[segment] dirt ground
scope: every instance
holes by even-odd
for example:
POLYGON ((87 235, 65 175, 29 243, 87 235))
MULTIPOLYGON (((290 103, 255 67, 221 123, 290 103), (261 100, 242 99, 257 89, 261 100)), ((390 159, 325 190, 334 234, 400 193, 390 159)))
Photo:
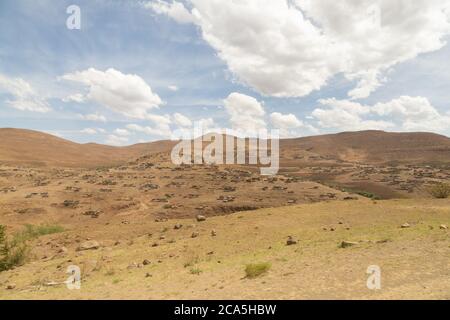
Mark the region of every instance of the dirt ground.
POLYGON ((160 223, 142 218, 124 225, 120 220, 81 229, 69 229, 62 233, 45 236, 35 240, 37 259, 21 267, 0 274, 0 299, 285 299, 450 299, 450 241, 448 229, 443 228, 450 224, 450 200, 419 200, 415 199, 379 201, 362 199, 354 201, 331 201, 280 208, 269 208, 209 218, 201 222, 191 219, 171 219, 160 223), (63 282, 68 276, 65 272, 69 265, 81 266, 81 290, 69 290, 63 282), (366 284, 368 277, 367 268, 372 265, 381 267, 381 290, 369 290, 366 284), (247 278, 244 271, 247 264, 264 262, 272 265, 266 273, 254 279, 247 278), (88 239, 100 242, 100 248, 77 252, 76 247, 88 239), (53 255, 39 256, 47 243, 58 249, 64 246, 67 250, 53 255), (299 242, 287 247, 286 240, 290 235, 299 242), (349 241, 352 246, 341 248, 342 241, 349 241), (14 283, 14 290, 5 288, 14 283), (176 224, 183 226, 174 230, 176 224), (410 226, 401 228, 406 222, 410 226))

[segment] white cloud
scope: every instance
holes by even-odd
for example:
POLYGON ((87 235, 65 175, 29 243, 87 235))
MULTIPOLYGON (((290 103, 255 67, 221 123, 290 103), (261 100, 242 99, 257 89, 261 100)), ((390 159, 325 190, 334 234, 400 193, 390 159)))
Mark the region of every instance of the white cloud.
POLYGON ((74 102, 81 103, 85 102, 86 97, 82 94, 81 93, 77 93, 68 96, 62 99, 63 102, 74 102))
POLYGON ((170 3, 165 1, 155 0, 144 4, 144 7, 151 9, 158 14, 162 14, 166 15, 170 17, 179 23, 193 23, 194 19, 190 12, 189 12, 181 2, 174 1, 170 3))
POLYGON ((169 90, 174 91, 178 91, 179 90, 178 86, 174 85, 170 85, 168 86, 169 90))
MULTIPOLYGON (((239 81, 249 85, 265 95, 281 97, 293 97, 304 96, 323 87, 335 75, 342 74, 350 80, 357 82, 356 87, 349 92, 349 97, 355 99, 367 97, 385 81, 384 74, 387 70, 395 65, 414 58, 420 54, 440 50, 445 44, 445 38, 450 32, 450 2, 438 0, 416 0, 412 1, 396 0, 342 0, 338 1, 322 0, 253 0, 232 1, 211 0, 191 0, 193 19, 189 18, 182 22, 191 20, 201 29, 203 38, 215 49, 239 81)), ((156 12, 171 15, 167 12, 176 2, 170 3, 158 1, 158 6, 164 8, 156 12)))
POLYGON ((130 134, 131 133, 127 130, 125 129, 121 129, 119 128, 114 131, 114 132, 116 135, 124 137, 125 136, 129 136, 130 134))
POLYGON ((132 131, 137 132, 143 133, 147 135, 154 136, 164 137, 166 138, 170 137, 172 132, 168 126, 157 126, 159 125, 151 126, 143 126, 135 124, 130 124, 126 126, 128 130, 132 131))
POLYGON ((386 103, 379 103, 372 107, 372 111, 380 116, 387 116, 402 123, 402 129, 406 131, 426 131, 445 132, 450 130, 450 115, 443 115, 429 102, 427 98, 421 97, 416 97, 403 96, 386 103))
POLYGON ((127 117, 140 119, 144 119, 148 118, 148 111, 152 109, 157 108, 163 103, 159 96, 153 92, 149 85, 140 76, 129 74, 124 74, 114 69, 109 69, 104 72, 91 68, 90 69, 69 74, 65 74, 61 79, 78 82, 88 87, 89 92, 86 96, 87 99, 94 101, 110 109, 127 117))
POLYGON ((79 132, 86 134, 93 135, 98 133, 96 129, 92 128, 86 128, 82 130, 79 132))
POLYGON ((297 128, 302 126, 303 122, 298 119, 295 115, 291 114, 283 114, 276 112, 270 115, 271 122, 274 127, 279 129, 283 129, 297 128))
POLYGON ((248 134, 252 135, 258 133, 255 131, 262 129, 266 129, 266 123, 264 119, 265 113, 263 106, 255 98, 242 94, 234 92, 229 95, 224 101, 224 105, 226 110, 230 116, 230 121, 233 130, 240 131, 244 134, 248 134))
POLYGON ((122 146, 127 144, 128 142, 128 138, 115 135, 108 135, 108 136, 105 142, 106 144, 114 146, 122 146))
POLYGON ((385 103, 378 103, 372 106, 364 105, 346 100, 338 100, 334 99, 319 100, 319 103, 328 108, 317 108, 312 112, 312 116, 317 120, 319 127, 335 129, 339 131, 350 131, 375 129, 382 130, 398 128, 404 131, 429 131, 445 133, 450 130, 450 115, 441 114, 425 97, 416 97, 403 96, 385 103))
POLYGON ((107 121, 106 117, 97 113, 93 114, 81 115, 79 115, 82 119, 90 121, 107 122, 107 121))
POLYGON ((179 113, 176 113, 173 115, 174 123, 181 127, 191 127, 192 125, 192 121, 187 117, 179 113))
POLYGON ((24 80, 20 78, 9 78, 1 74, 0 75, 0 92, 2 88, 4 92, 5 92, 13 97, 13 100, 7 100, 6 103, 12 107, 19 110, 23 111, 27 111, 44 113, 50 111, 51 109, 45 98, 42 97, 29 83, 24 80))

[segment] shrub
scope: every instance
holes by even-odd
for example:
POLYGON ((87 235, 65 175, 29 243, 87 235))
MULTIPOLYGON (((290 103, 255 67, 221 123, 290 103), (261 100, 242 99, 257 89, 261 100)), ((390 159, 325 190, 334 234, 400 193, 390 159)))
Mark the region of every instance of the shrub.
POLYGON ((13 238, 12 242, 8 238, 6 234, 6 229, 4 225, 0 225, 0 272, 4 271, 9 270, 17 266, 24 264, 27 258, 29 251, 25 241, 19 238, 13 238))
POLYGON ((270 269, 271 265, 270 263, 259 263, 255 264, 250 264, 246 265, 245 273, 247 278, 255 278, 265 273, 270 269))
POLYGON ((440 199, 444 199, 449 197, 450 195, 450 184, 440 183, 433 186, 429 189, 429 193, 435 198, 440 199))

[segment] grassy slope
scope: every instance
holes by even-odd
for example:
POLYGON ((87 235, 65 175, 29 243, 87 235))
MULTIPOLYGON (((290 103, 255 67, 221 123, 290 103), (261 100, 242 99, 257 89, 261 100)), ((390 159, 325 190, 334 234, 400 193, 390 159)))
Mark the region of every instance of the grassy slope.
MULTIPOLYGON (((109 299, 114 298, 173 299, 294 299, 315 298, 374 299, 397 298, 450 298, 449 231, 439 229, 440 224, 450 224, 450 200, 399 200, 379 201, 359 200, 325 203, 254 211, 212 218, 200 223, 189 220, 175 220, 162 223, 143 222, 127 225, 113 223, 90 230, 77 230, 75 234, 99 240, 106 246, 98 250, 77 253, 70 247, 68 256, 32 262, 22 267, 0 274, 0 299, 34 298, 39 299, 109 299), (65 267, 71 264, 82 266, 83 277, 82 290, 69 290, 62 286, 44 286, 45 282, 65 280, 65 267), (376 292, 366 289, 366 270, 369 265, 379 265, 382 269, 382 290, 376 292), (269 262, 273 266, 266 274, 256 279, 245 279, 245 265, 259 262, 269 262), (342 240, 361 242, 357 246, 344 249, 337 247, 342 240), (140 263, 146 258, 152 263, 141 268, 128 268, 133 262, 140 263), (290 234, 299 240, 298 245, 286 246, 285 241, 290 234), (129 239, 114 247, 110 241, 118 238, 129 239), (15 283, 15 290, 5 290, 6 284, 15 283), (176 222, 184 225, 180 231, 172 228, 176 222), (412 226, 407 229, 399 228, 406 221, 412 226), (199 232, 199 237, 191 239, 192 231, 199 232), (209 235, 212 229, 217 230, 216 238, 209 235), (324 231, 332 226, 336 231, 324 231), (158 239, 164 233, 165 240, 158 239), (159 246, 151 247, 157 241, 159 246)), ((76 231, 65 231, 57 240, 71 237, 76 231)), ((57 236, 44 236, 40 241, 45 242, 57 236)))

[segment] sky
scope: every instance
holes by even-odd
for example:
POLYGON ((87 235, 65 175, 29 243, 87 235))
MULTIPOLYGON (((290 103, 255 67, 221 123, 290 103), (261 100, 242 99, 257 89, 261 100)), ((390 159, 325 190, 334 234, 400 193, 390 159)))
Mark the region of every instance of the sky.
POLYGON ((231 128, 249 135, 261 129, 278 129, 283 137, 297 137, 346 131, 377 130, 409 132, 426 131, 450 136, 450 47, 448 43, 450 32, 450 0, 339 0, 178 0, 59 0, 0 0, 0 126, 39 130, 81 143, 95 142, 112 145, 124 145, 172 138, 176 132, 189 132, 197 125, 209 130, 231 128))

